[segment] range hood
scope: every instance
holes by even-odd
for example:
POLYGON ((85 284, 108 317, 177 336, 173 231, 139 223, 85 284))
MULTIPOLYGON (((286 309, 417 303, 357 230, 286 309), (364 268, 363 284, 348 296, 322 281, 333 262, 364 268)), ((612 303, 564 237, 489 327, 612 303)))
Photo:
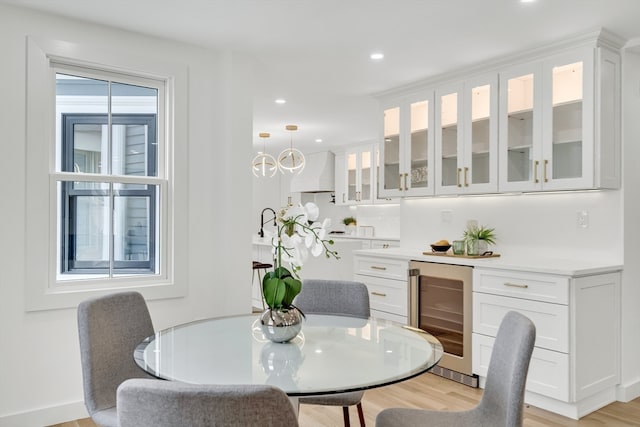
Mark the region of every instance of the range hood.
POLYGON ((335 165, 334 154, 328 151, 305 155, 305 166, 303 171, 298 175, 294 175, 291 180, 291 192, 331 192, 335 190, 335 165))

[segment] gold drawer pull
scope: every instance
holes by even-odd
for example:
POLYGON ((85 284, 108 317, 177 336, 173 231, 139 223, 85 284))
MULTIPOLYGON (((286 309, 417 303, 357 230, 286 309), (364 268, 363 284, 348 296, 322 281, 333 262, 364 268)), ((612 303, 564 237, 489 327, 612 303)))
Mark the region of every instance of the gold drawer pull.
POLYGON ((527 284, 520 284, 514 283, 506 282, 505 281, 504 286, 513 287, 521 288, 525 289, 529 287, 528 286, 527 284))
POLYGON ((386 297, 386 294, 385 293, 381 293, 373 291, 372 290, 371 294, 377 296, 386 297))
POLYGON ((371 269, 380 270, 384 270, 382 271, 386 270, 386 267, 374 266, 370 266, 371 269))

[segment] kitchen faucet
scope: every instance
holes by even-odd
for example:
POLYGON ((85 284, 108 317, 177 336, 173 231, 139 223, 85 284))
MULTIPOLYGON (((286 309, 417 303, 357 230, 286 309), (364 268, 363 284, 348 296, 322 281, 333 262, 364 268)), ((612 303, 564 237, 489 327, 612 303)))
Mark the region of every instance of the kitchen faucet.
POLYGON ((277 227, 276 216, 276 212, 271 208, 267 207, 262 210, 261 214, 261 218, 260 222, 261 222, 260 228, 259 235, 262 239, 264 236, 264 232, 263 227, 266 223, 270 221, 272 219, 267 219, 267 221, 264 220, 264 215, 265 211, 271 211, 273 214, 273 225, 277 227))

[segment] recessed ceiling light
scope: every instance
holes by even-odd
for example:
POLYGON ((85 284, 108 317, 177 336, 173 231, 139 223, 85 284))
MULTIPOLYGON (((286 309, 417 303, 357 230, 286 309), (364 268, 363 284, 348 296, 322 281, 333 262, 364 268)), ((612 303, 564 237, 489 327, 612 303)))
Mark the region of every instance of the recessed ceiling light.
POLYGON ((523 3, 532 3, 536 1, 537 0, 519 0, 523 3))
POLYGON ((373 60, 381 60, 384 58, 384 54, 380 52, 375 52, 371 54, 370 57, 373 60))
POLYGON ((315 140, 316 143, 321 143, 322 141, 322 139, 318 138, 316 139, 315 140))
POLYGON ((279 98, 275 100, 275 103, 280 104, 285 104, 286 102, 286 100, 281 98, 279 98))

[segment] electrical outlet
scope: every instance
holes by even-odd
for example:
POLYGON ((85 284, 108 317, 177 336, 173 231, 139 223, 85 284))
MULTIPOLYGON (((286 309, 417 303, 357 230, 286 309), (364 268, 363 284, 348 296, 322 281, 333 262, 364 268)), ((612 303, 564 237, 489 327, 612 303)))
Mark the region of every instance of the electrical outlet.
POLYGON ((452 214, 453 216, 452 210, 441 210, 441 221, 444 223, 451 223, 452 221, 452 214))
POLYGON ((578 211, 577 214, 577 226, 581 228, 588 228, 589 226, 589 219, 588 212, 586 211, 578 211))

